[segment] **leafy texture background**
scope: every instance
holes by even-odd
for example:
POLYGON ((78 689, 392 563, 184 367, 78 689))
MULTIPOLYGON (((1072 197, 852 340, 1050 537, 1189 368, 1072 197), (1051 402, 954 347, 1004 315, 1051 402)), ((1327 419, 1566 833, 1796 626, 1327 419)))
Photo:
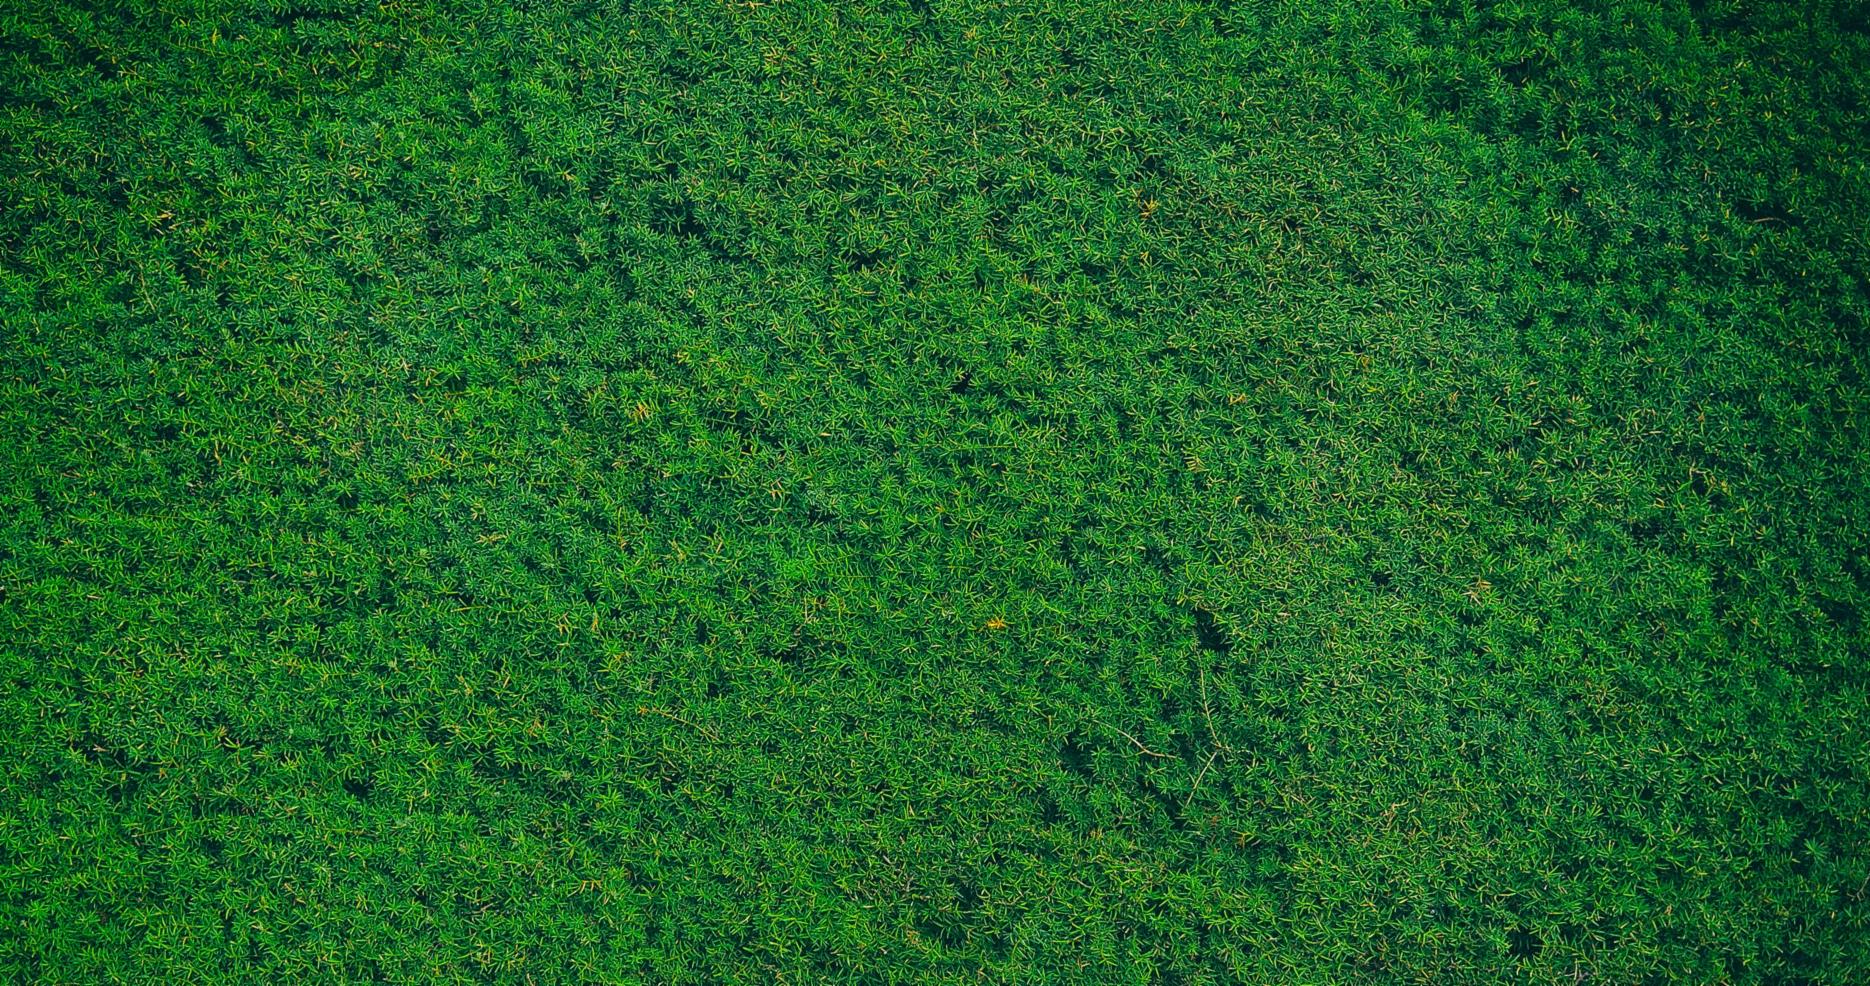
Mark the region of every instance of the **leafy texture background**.
POLYGON ((670 983, 1861 982, 1870 977, 1870 689, 1864 616, 1869 597, 1870 19, 1858 2, 1169 2, 219 3, 22 1, 0 16, 0 976, 13 981, 670 983))

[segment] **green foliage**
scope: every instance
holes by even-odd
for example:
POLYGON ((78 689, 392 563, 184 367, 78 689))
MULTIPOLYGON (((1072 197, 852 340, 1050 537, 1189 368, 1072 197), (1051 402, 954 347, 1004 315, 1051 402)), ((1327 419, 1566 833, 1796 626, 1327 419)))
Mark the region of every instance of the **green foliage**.
POLYGON ((1870 21, 1858 3, 962 0, 514 4, 24 0, 0 14, 0 977, 18 982, 1845 983, 1870 981, 1870 443, 1866 443, 1870 297, 1870 21))

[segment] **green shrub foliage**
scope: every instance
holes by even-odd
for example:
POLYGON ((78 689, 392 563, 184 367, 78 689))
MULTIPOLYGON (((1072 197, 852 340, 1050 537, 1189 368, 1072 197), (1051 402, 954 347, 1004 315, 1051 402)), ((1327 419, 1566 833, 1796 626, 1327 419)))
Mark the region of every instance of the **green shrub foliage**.
POLYGON ((1870 17, 1856 1, 962 0, 579 2, 20 0, 0 9, 0 977, 13 982, 878 983, 1860 983, 1870 979, 1869 444, 1870 17))

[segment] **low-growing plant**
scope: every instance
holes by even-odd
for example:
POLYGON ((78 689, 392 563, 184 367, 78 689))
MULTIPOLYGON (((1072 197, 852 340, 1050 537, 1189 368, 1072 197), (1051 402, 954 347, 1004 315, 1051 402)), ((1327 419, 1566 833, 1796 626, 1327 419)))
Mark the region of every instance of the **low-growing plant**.
POLYGON ((1218 983, 1858 983, 1870 977, 1870 675, 1867 671, 1870 21, 1857 3, 1412 0, 432 3, 428 0, 23 0, 0 15, 0 977, 15 982, 1218 983))

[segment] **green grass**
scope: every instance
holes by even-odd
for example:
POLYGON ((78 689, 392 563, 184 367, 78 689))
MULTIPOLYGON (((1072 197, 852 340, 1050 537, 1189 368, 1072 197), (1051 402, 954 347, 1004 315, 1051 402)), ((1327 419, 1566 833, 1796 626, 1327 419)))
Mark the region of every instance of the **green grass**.
POLYGON ((986 0, 253 5, 22 0, 0 12, 0 971, 6 982, 1220 983, 1863 983, 1870 970, 1870 15, 1861 3, 986 0))

